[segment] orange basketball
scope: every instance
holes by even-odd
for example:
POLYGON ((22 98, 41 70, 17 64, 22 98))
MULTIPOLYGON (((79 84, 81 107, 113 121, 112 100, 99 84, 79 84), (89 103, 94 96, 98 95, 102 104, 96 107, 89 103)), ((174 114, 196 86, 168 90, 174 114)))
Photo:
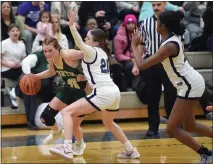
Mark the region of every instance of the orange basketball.
POLYGON ((23 93, 27 95, 34 95, 38 93, 41 87, 41 83, 40 79, 38 79, 35 75, 31 74, 27 74, 29 75, 25 75, 21 78, 20 83, 20 88, 23 93))

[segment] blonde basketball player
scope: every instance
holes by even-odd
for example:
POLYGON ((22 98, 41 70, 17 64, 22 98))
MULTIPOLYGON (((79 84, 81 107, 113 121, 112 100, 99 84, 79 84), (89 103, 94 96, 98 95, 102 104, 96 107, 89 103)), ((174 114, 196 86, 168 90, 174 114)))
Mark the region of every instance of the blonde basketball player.
MULTIPOLYGON (((49 64, 49 69, 35 75, 40 79, 48 78, 56 75, 56 74, 64 80, 65 84, 56 94, 56 95, 47 106, 41 114, 40 118, 42 122, 51 129, 51 133, 45 138, 43 142, 45 145, 52 144, 59 138, 63 138, 64 134, 63 129, 60 129, 54 117, 65 107, 81 98, 86 96, 86 90, 88 89, 86 80, 80 66, 80 62, 83 57, 83 53, 80 51, 72 49, 66 50, 67 49, 62 49, 57 40, 57 39, 50 37, 44 40, 42 45, 44 54, 49 64)), ((83 119, 84 115, 79 116, 74 118, 74 136, 76 137, 76 141, 74 147, 77 155, 81 155, 84 153, 80 151, 82 147, 87 147, 82 138, 83 136, 82 128, 81 130, 80 125, 83 119)))
POLYGON ((123 145, 125 151, 117 155, 118 158, 139 158, 140 155, 136 149, 131 144, 121 129, 113 120, 116 114, 119 109, 120 99, 120 92, 117 86, 115 85, 110 76, 108 58, 107 53, 109 53, 109 49, 106 42, 106 35, 104 31, 100 29, 96 29, 89 31, 86 38, 84 43, 81 37, 76 29, 74 25, 76 18, 76 12, 70 11, 69 15, 69 19, 71 32, 77 46, 83 51, 84 55, 82 65, 84 73, 88 81, 93 88, 93 90, 91 94, 73 103, 67 107, 62 110, 63 119, 64 123, 64 127, 65 139, 64 144, 56 148, 52 148, 49 150, 52 154, 56 154, 68 159, 72 159, 74 154, 72 147, 73 123, 73 118, 80 115, 84 114, 88 114, 97 111, 102 111, 102 120, 104 124, 116 137, 123 145))

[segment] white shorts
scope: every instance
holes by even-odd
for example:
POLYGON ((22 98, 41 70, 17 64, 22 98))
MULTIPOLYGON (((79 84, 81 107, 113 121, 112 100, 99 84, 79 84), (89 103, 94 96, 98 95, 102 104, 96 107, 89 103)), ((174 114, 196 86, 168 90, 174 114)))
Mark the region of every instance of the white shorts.
POLYGON ((193 73, 193 79, 188 80, 190 84, 188 85, 184 85, 182 86, 177 88, 178 96, 176 97, 183 99, 200 99, 202 96, 204 92, 205 88, 205 82, 202 76, 197 72, 195 73, 193 73))
POLYGON ((121 95, 120 97, 120 92, 117 86, 115 85, 111 85, 113 86, 105 86, 99 87, 94 89, 91 94, 87 95, 85 98, 93 107, 99 111, 103 110, 112 111, 117 111, 119 110, 121 95))

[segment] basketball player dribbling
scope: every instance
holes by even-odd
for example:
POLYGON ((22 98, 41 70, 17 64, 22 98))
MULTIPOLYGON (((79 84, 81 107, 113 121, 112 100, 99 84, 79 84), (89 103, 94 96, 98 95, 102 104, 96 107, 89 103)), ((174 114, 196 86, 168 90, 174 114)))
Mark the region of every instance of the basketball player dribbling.
POLYGON ((82 64, 83 70, 84 73, 93 90, 91 94, 73 103, 62 110, 65 137, 64 144, 58 147, 49 149, 50 153, 62 156, 64 158, 69 159, 73 159, 72 139, 74 124, 73 118, 79 115, 91 113, 95 111, 102 111, 102 119, 103 123, 116 137, 123 145, 125 151, 117 155, 118 158, 139 158, 140 156, 139 152, 133 147, 121 129, 113 120, 116 114, 119 109, 120 99, 120 92, 117 86, 115 85, 110 76, 108 58, 107 54, 110 53, 108 46, 106 42, 106 35, 103 30, 99 29, 90 30, 88 33, 84 43, 81 37, 76 29, 74 25, 77 15, 75 11, 70 11, 69 16, 70 29, 75 42, 79 49, 83 51, 84 56, 82 64))
MULTIPOLYGON (((49 69, 35 75, 40 79, 48 78, 53 76, 57 74, 59 76, 64 80, 65 86, 60 89, 56 94, 56 95, 43 111, 40 117, 41 121, 47 126, 51 129, 51 134, 46 137, 43 142, 46 145, 54 143, 56 139, 64 137, 64 133, 63 129, 60 129, 56 122, 55 117, 63 108, 81 98, 86 96, 86 91, 88 88, 87 82, 82 71, 82 68, 80 68, 80 61, 83 57, 83 52, 71 49, 67 50, 61 48, 57 40, 57 39, 50 37, 45 39, 43 42, 43 48, 44 54, 47 60, 49 65, 49 69)), ((82 155, 83 151, 78 150, 83 150, 86 146, 83 140, 82 128, 81 130, 80 126, 83 119, 84 115, 80 116, 74 117, 74 136, 76 137, 76 141, 74 147, 75 151, 75 155, 82 155)))
POLYGON ((193 110, 197 102, 204 92, 205 86, 204 80, 202 76, 190 66, 188 62, 185 58, 184 52, 180 36, 184 35, 185 27, 180 24, 181 18, 178 12, 168 11, 161 14, 160 15, 157 22, 157 31, 162 35, 162 41, 160 49, 153 55, 147 59, 143 59, 140 54, 138 48, 142 39, 140 34, 138 30, 136 30, 133 36, 132 43, 133 50, 135 57, 136 63, 139 69, 146 69, 157 63, 162 62, 164 68, 168 76, 172 83, 177 89, 177 98, 172 110, 167 126, 167 131, 169 135, 173 137, 199 154, 201 158, 200 163, 204 164, 212 162, 212 151, 197 142, 188 132, 198 133, 201 136, 205 136, 213 139, 213 133, 212 129, 203 124, 197 123, 195 121, 193 110), (184 130, 180 128, 182 123, 184 130))

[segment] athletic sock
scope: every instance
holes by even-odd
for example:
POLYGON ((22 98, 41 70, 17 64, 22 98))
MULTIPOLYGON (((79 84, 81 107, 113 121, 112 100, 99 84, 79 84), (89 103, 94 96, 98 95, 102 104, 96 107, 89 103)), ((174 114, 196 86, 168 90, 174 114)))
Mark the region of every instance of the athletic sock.
POLYGON ((129 152, 133 151, 133 147, 129 141, 130 140, 127 141, 123 144, 124 148, 127 152, 129 152))
POLYGON ((84 142, 83 137, 80 141, 76 140, 76 144, 82 145, 84 142))
POLYGON ((60 134, 61 133, 61 129, 60 128, 57 130, 53 130, 53 133, 56 134, 60 134))

